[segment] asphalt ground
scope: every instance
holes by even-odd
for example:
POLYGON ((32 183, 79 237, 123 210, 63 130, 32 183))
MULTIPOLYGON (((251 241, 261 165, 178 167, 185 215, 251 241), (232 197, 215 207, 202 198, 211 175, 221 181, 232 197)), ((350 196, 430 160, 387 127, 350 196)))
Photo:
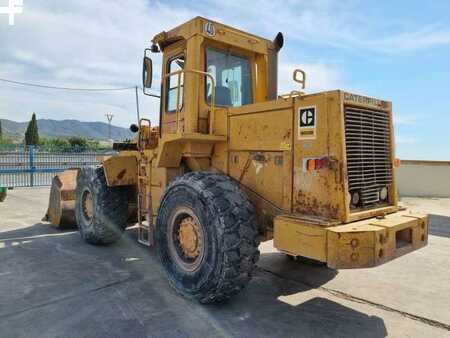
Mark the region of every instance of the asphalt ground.
POLYGON ((153 250, 137 244, 135 230, 129 229, 121 241, 113 245, 96 247, 84 243, 75 230, 60 231, 40 221, 44 214, 48 200, 49 188, 9 190, 7 200, 0 204, 0 337, 200 337, 446 337, 450 337, 450 199, 431 199, 403 198, 402 203, 414 211, 429 213, 431 222, 428 246, 376 268, 338 271, 305 260, 293 261, 273 249, 271 242, 262 243, 261 256, 254 278, 244 291, 227 303, 218 305, 200 305, 181 297, 169 286, 153 250))

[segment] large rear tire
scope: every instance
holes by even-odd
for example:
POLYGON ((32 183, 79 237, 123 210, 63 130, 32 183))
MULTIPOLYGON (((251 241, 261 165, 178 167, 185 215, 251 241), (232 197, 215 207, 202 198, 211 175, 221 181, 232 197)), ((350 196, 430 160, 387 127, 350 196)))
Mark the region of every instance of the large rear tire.
POLYGON ((113 243, 120 239, 126 227, 128 215, 128 202, 130 191, 130 187, 108 187, 106 181, 104 171, 102 167, 87 167, 80 170, 77 176, 76 201, 75 215, 81 236, 88 243, 97 245, 113 243))
POLYGON ((228 299, 242 290, 250 281, 255 264, 259 257, 257 233, 254 208, 236 182, 224 175, 205 172, 191 172, 174 180, 164 194, 159 209, 155 236, 159 258, 171 284, 177 291, 188 298, 195 299, 202 303, 220 302, 228 299))

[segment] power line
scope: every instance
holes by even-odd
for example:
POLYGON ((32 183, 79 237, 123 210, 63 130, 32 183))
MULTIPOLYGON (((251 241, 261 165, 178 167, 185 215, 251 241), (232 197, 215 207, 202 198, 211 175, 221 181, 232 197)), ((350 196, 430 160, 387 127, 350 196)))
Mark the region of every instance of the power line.
MULTIPOLYGON (((77 88, 52 86, 33 83, 24 82, 0 78, 0 82, 4 82, 14 84, 25 86, 42 88, 47 89, 59 90, 76 91, 98 92, 105 91, 118 91, 129 90, 134 89, 136 97, 136 106, 138 121, 139 122, 140 117, 139 106, 138 89, 142 89, 142 87, 138 86, 123 87, 115 88, 77 88)), ((160 98, 160 95, 148 93, 144 94, 155 98, 160 98)), ((108 116, 109 124, 112 124, 108 116)), ((112 120, 112 114, 111 117, 112 120)))
MULTIPOLYGON (((128 90, 137 88, 142 90, 142 87, 140 86, 121 87, 117 88, 78 88, 62 87, 45 85, 23 82, 6 79, 0 78, 0 82, 4 82, 9 83, 21 85, 48 89, 64 90, 75 91, 117 91, 128 90)), ((160 98, 160 95, 150 93, 146 93, 147 96, 155 97, 156 98, 160 98)))
POLYGON ((112 88, 80 88, 62 87, 46 85, 31 83, 17 81, 6 79, 0 78, 0 81, 3 82, 15 84, 25 86, 35 87, 42 88, 59 90, 78 91, 118 91, 134 89, 137 87, 135 86, 126 87, 112 88))

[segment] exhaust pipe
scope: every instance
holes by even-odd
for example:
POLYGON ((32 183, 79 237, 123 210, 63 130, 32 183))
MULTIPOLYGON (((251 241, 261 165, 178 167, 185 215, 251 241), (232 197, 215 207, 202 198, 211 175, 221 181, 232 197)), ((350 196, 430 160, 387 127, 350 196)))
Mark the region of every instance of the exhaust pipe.
POLYGON ((284 37, 282 33, 280 31, 276 36, 273 42, 275 49, 277 53, 280 51, 284 44, 284 37))
POLYGON ((284 45, 284 36, 280 31, 276 36, 272 43, 271 47, 268 51, 268 99, 273 100, 277 99, 278 95, 278 53, 284 45))

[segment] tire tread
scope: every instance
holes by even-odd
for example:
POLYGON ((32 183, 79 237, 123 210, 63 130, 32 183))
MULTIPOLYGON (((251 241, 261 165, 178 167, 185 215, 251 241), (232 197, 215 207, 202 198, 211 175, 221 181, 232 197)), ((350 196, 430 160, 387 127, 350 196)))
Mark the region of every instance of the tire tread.
POLYGON ((193 295, 199 302, 204 303, 222 302, 239 293, 249 282, 259 256, 258 247, 259 243, 255 217, 255 211, 253 206, 246 195, 235 180, 222 174, 207 172, 191 172, 177 178, 169 185, 168 192, 173 187, 180 184, 192 187, 202 195, 209 202, 217 212, 217 216, 220 222, 216 222, 219 226, 218 232, 220 241, 218 249, 223 258, 223 267, 212 279, 209 283, 212 287, 205 292, 193 295))
POLYGON ((77 210, 77 220, 82 238, 88 243, 96 245, 104 245, 113 243, 120 239, 126 226, 127 210, 129 191, 128 187, 108 187, 103 167, 87 167, 81 169, 77 178, 77 209, 81 208, 80 202, 82 193, 85 186, 90 186, 96 195, 95 216, 95 220, 92 227, 88 229, 79 224, 82 222, 80 214, 81 210, 77 210))

